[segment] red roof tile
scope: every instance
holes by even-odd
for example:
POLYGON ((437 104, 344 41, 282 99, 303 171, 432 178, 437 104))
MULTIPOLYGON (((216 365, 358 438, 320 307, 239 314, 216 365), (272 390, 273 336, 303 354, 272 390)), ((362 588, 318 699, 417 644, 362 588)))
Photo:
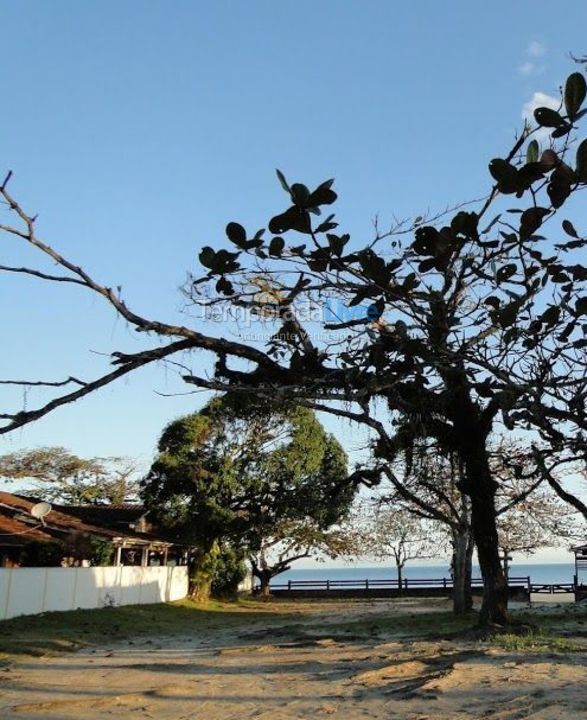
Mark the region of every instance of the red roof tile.
POLYGON ((138 544, 155 543, 159 542, 168 543, 173 541, 157 535, 132 531, 126 528, 110 527, 100 524, 98 518, 92 522, 88 513, 83 513, 87 518, 77 517, 66 512, 67 508, 63 506, 54 507, 44 519, 44 523, 35 525, 30 511, 39 499, 22 496, 0 491, 0 518, 6 525, 6 534, 0 535, 0 546, 17 543, 22 544, 17 538, 23 537, 17 533, 30 528, 37 528, 38 538, 33 538, 32 533, 24 535, 28 539, 42 539, 47 541, 64 537, 72 532, 79 532, 108 540, 113 540, 117 538, 133 541, 138 544))

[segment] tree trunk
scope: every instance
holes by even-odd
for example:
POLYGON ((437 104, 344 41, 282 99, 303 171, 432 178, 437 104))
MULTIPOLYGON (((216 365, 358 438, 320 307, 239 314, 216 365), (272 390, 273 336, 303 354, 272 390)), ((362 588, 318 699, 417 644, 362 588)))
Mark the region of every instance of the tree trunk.
POLYGON ((197 549, 193 557, 190 570, 190 597, 197 602, 205 603, 210 599, 218 549, 217 543, 215 542, 206 547, 197 549))
POLYGON ((205 562, 196 561, 193 566, 190 579, 191 589, 191 598, 197 602, 205 603, 210 599, 212 584, 212 577, 205 567, 205 562))
POLYGON ((270 596, 270 582, 273 577, 281 571, 278 566, 274 567, 270 567, 262 556, 259 563, 255 558, 251 558, 251 564, 253 576, 259 581, 259 589, 257 594, 263 599, 268 599, 270 596))
POLYGON ((475 447, 468 446, 465 459, 467 487, 471 500, 471 508, 473 531, 484 587, 483 601, 478 622, 481 626, 494 625, 507 625, 510 620, 507 608, 508 598, 508 587, 500 560, 496 519, 495 498, 496 485, 492 478, 488 462, 484 439, 475 447))
POLYGON ((473 545, 470 528, 467 527, 453 530, 453 612, 456 614, 464 614, 472 609, 471 578, 471 573, 472 551, 473 545))
POLYGON ((258 576, 260 583, 260 596, 264 599, 268 599, 270 596, 270 582, 272 577, 270 573, 266 571, 261 571, 258 576))
POLYGON ((464 466, 464 477, 460 485, 460 491, 469 496, 471 501, 471 521, 484 587, 483 601, 479 617, 479 626, 507 625, 510 620, 507 608, 508 590, 499 555, 495 500, 497 484, 492 478, 487 449, 487 439, 492 426, 492 415, 484 415, 480 407, 472 400, 470 382, 463 365, 457 362, 452 368, 441 370, 449 396, 450 415, 454 425, 454 438, 459 457, 464 466))
POLYGON ((398 595, 403 595, 403 574, 402 572, 403 568, 403 564, 400 562, 396 562, 397 577, 398 589, 398 595))
POLYGON ((501 552, 503 556, 503 569, 505 577, 507 582, 509 582, 509 563, 511 558, 509 554, 508 548, 501 548, 501 552))

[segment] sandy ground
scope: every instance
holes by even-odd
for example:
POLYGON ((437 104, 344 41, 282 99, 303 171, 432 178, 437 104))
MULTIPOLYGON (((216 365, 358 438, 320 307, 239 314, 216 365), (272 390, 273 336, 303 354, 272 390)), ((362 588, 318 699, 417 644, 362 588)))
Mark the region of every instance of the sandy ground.
POLYGON ((355 720, 365 718, 413 720, 557 720, 576 719, 587 716, 587 652, 522 654, 493 649, 471 641, 416 641, 391 635, 356 636, 336 624, 366 615, 365 621, 381 613, 419 612, 428 608, 418 603, 403 607, 383 602, 348 605, 308 606, 298 622, 288 621, 268 628, 258 621, 235 631, 199 632, 197 636, 168 639, 154 638, 65 655, 20 661, 9 669, 0 669, 0 719, 91 720, 117 718, 172 720, 296 720, 327 717, 355 720))

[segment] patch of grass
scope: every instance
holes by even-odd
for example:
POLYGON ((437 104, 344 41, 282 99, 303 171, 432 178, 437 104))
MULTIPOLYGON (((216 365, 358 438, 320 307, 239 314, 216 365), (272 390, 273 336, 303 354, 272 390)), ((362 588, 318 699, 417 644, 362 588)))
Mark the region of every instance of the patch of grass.
POLYGON ((514 634, 506 633, 493 636, 487 643, 494 647, 499 647, 507 651, 527 653, 544 652, 566 653, 583 650, 583 649, 571 640, 550 633, 544 630, 538 630, 523 634, 514 634))
POLYGON ((521 611, 514 614, 515 618, 523 623, 529 623, 537 626, 542 630, 549 633, 560 633, 568 636, 569 635, 585 636, 587 633, 587 605, 582 604, 578 605, 567 605, 560 608, 554 608, 545 610, 538 608, 521 611))
POLYGON ((46 613, 40 615, 20 617, 0 622, 0 660, 19 655, 30 655, 35 656, 72 650, 135 637, 187 635, 224 629, 228 627, 250 626, 261 620, 264 625, 294 616, 289 613, 291 606, 276 608, 264 603, 251 600, 241 600, 234 602, 211 601, 206 604, 196 604, 188 599, 172 603, 46 613))
POLYGON ((578 604, 568 604, 568 605, 551 609, 537 608, 531 608, 524 612, 533 617, 539 617, 545 621, 566 622, 573 622, 579 620, 587 620, 587 604, 582 603, 578 604))

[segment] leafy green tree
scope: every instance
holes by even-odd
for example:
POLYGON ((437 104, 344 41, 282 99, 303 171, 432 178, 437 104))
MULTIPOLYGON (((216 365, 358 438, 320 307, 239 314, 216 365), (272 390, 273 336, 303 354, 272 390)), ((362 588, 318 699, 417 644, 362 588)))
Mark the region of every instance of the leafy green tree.
POLYGON ((142 485, 142 495, 146 504, 162 524, 178 534, 181 539, 194 545, 193 566, 194 596, 203 601, 209 596, 222 543, 229 540, 236 547, 255 554, 277 525, 310 519, 317 528, 324 529, 338 521, 352 502, 355 488, 347 482, 346 456, 337 441, 325 432, 313 413, 308 409, 283 405, 277 409, 268 404, 252 405, 240 396, 227 395, 213 399, 199 412, 176 420, 166 427, 161 436, 158 447, 159 453, 142 485))
POLYGON ((84 459, 79 457, 62 447, 43 447, 41 448, 18 451, 0 456, 0 477, 6 481, 19 480, 26 482, 21 491, 45 500, 70 505, 97 504, 111 504, 117 506, 137 500, 138 483, 133 477, 137 471, 130 459, 117 457, 84 459))
POLYGON ((211 594, 215 597, 229 599, 236 597, 240 583, 247 577, 247 568, 243 551, 236 548, 228 542, 224 542, 220 544, 219 552, 216 559, 211 585, 211 594))
POLYGON ((587 461, 587 373, 585 231, 575 226, 564 211, 587 185, 587 140, 578 137, 587 85, 581 71, 567 77, 558 110, 540 106, 535 112, 535 127, 526 126, 508 151, 488 164, 488 189, 482 201, 382 229, 378 224, 373 237, 356 241, 339 229, 333 213, 320 218, 321 211, 338 200, 331 179, 312 189, 277 174, 287 197, 287 207, 270 218, 266 228, 250 231, 234 221, 226 226, 227 248, 203 247, 199 257, 205 271, 185 288, 194 304, 254 312, 275 326, 267 342, 227 339, 224 326, 206 325, 205 332, 139 315, 109 286, 101 284, 76 263, 65 258, 37 236, 35 217, 24 210, 9 190, 10 172, 0 187, 0 195, 15 221, 0 228, 8 236, 30 246, 57 265, 57 275, 26 266, 2 268, 49 282, 75 284, 99 296, 136 330, 167 341, 134 353, 112 352, 113 368, 89 382, 73 377, 54 381, 6 379, 6 384, 42 386, 57 393, 40 406, 3 413, 3 433, 11 432, 146 365, 189 351, 204 350, 217 356, 213 375, 185 372, 183 380, 199 388, 291 400, 369 427, 380 466, 363 475, 363 480, 373 482, 392 473, 392 464, 400 450, 422 438, 432 438, 457 455, 463 467, 463 490, 470 500, 474 537, 484 582, 481 624, 508 624, 506 580, 500 563, 495 498, 498 485, 489 462, 488 440, 494 431, 527 432, 536 468, 553 489, 587 517, 587 505, 555 478, 554 470, 577 460, 587 461), (305 319, 305 311, 328 302, 336 305, 328 317, 305 319), (537 130, 549 135, 541 147, 537 130))

